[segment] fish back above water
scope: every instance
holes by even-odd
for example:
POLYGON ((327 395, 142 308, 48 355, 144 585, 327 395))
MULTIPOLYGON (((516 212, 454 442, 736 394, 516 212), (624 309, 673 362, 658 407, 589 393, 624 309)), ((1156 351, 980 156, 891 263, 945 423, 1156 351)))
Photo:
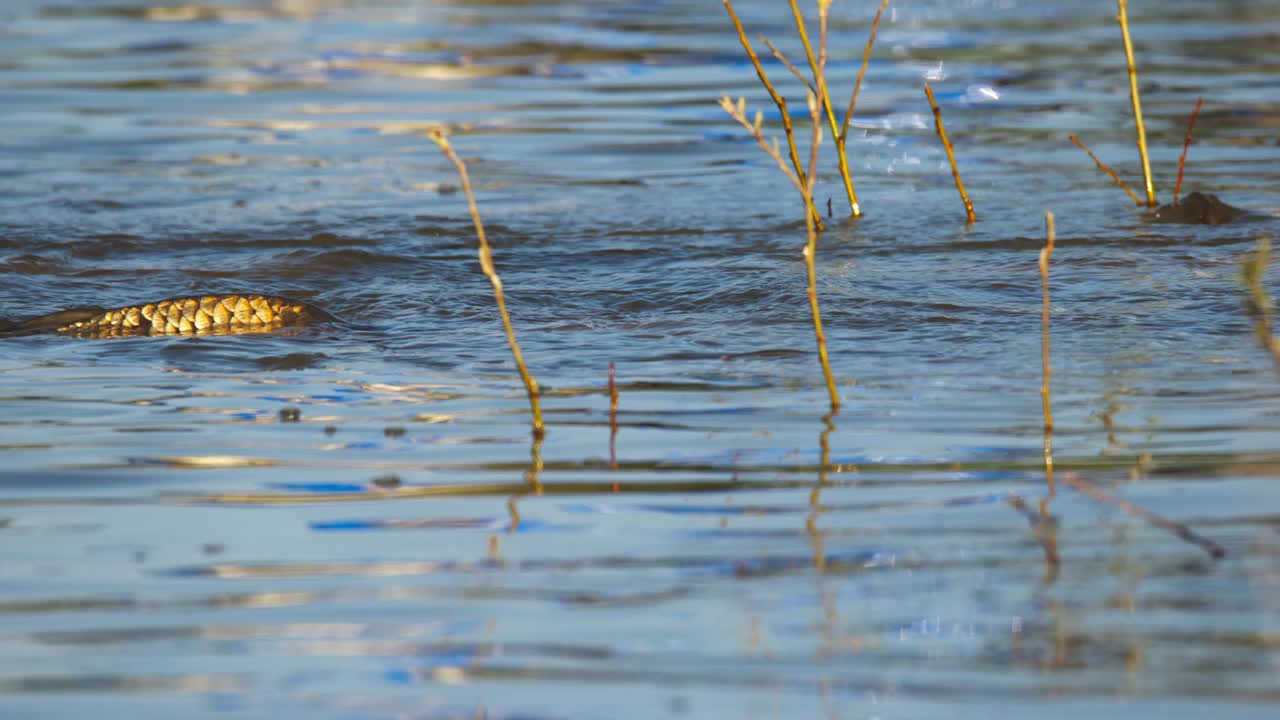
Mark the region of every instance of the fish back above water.
POLYGON ((257 294, 228 294, 176 298, 116 308, 88 307, 64 310, 18 322, 0 322, 0 335, 23 335, 46 332, 60 333, 85 338, 101 338, 147 336, 236 334, 263 332, 316 322, 328 322, 337 320, 326 311, 304 302, 282 297, 257 294))

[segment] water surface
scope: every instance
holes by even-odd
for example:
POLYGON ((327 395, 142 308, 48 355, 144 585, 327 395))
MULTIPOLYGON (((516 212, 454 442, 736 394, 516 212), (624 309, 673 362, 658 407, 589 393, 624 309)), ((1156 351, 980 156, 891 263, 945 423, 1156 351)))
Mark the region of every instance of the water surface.
MULTIPOLYGON (((850 222, 831 162, 817 191, 835 210, 819 249, 819 281, 843 410, 829 419, 804 294, 799 201, 773 166, 715 104, 719 95, 745 96, 780 128, 718 2, 213 1, 202 3, 11 0, 0 11, 0 316, 21 317, 84 304, 121 305, 191 293, 269 291, 316 302, 347 322, 277 335, 89 341, 38 335, 0 343, 0 708, 6 717, 652 718, 1266 716, 1277 701, 1280 383, 1243 310, 1239 258, 1279 228, 1280 8, 1266 1, 1140 3, 1131 8, 1158 192, 1169 201, 1188 112, 1204 96, 1184 189, 1214 192, 1255 216, 1214 227, 1153 224, 1066 139, 1074 132, 1136 184, 1138 171, 1115 8, 1111 3, 895 2, 886 14, 850 134, 851 164, 866 217, 850 222), (1051 291, 1056 468, 1190 527, 1227 549, 1224 559, 1063 484, 1045 508, 1041 403, 1039 252, 1046 208, 1059 218, 1051 291), (444 126, 471 168, 526 358, 546 389, 547 441, 531 448, 523 391, 509 358, 453 169, 425 136, 444 126), (980 221, 967 227, 921 87, 935 87, 980 221), (612 443, 606 377, 615 364, 621 406, 612 443)), ((840 1, 833 9, 831 78, 845 104, 875 5, 840 1)), ((785 6, 743 0, 743 21, 801 57, 785 6)), ((796 83, 774 63, 768 68, 804 119, 796 83)))

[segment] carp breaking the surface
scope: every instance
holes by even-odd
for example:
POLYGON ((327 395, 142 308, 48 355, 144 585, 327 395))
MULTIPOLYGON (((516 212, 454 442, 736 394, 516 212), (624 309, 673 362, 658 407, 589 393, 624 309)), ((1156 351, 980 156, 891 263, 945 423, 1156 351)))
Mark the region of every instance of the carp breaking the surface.
POLYGON ((264 332, 315 322, 336 321, 332 315, 307 303, 282 297, 251 294, 230 294, 168 299, 152 303, 109 309, 98 307, 84 307, 60 311, 18 322, 0 321, 0 335, 20 335, 50 332, 85 338, 100 338, 150 336, 235 334, 264 332))

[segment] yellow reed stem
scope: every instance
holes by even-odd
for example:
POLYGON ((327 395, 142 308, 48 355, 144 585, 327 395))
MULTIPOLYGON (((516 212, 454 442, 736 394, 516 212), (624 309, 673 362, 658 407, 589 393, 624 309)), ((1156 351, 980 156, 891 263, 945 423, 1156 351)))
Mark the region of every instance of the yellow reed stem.
MULTIPOLYGON (((808 282, 807 293, 810 305, 820 363, 829 395, 831 413, 839 411, 840 403, 830 364, 818 297, 816 269, 816 245, 819 231, 813 222, 807 222, 807 241, 803 252, 808 282)), ((817 97, 810 92, 808 100, 813 131, 810 160, 810 172, 805 192, 811 196, 814 188, 813 170, 817 161, 818 147, 821 143, 822 130, 817 97)))
MULTIPOLYGON (((794 137, 793 127, 785 99, 778 93, 769 79, 747 37, 743 26, 732 6, 731 0, 722 1, 737 31, 740 42, 752 63, 762 84, 779 110, 788 144, 789 155, 796 175, 803 179, 804 174, 794 137)), ((820 217, 810 195, 805 201, 807 211, 819 228, 823 227, 820 217)))
POLYGON ((1147 205, 1152 208, 1157 206, 1147 145, 1145 124, 1143 118, 1133 47, 1128 25, 1127 0, 1117 0, 1118 8, 1118 19, 1121 29, 1127 63, 1132 107, 1137 129, 1137 142, 1140 153, 1143 171, 1147 205))
POLYGON ((820 29, 819 58, 815 58, 803 16, 798 6, 797 0, 789 0, 795 23, 813 75, 815 91, 821 104, 837 148, 837 162, 850 207, 851 214, 855 219, 862 215, 848 166, 847 156, 844 150, 838 123, 831 102, 825 78, 827 31, 831 0, 818 0, 820 29))
POLYGON ((863 79, 868 67, 871 50, 875 40, 882 15, 890 0, 882 0, 872 24, 868 41, 865 46, 861 64, 845 115, 840 133, 837 137, 838 147, 842 146, 847 137, 850 122, 851 122, 863 79))
POLYGON ((482 271, 491 283, 495 299, 513 357, 525 387, 532 414, 532 428, 535 439, 540 439, 545 431, 540 405, 540 390, 536 379, 530 374, 517 341, 506 305, 502 282, 494 267, 491 251, 474 196, 465 163, 458 157, 445 134, 437 129, 431 131, 429 136, 452 162, 457 170, 466 197, 478 240, 478 253, 482 271))
MULTIPOLYGON (((805 199, 806 207, 812 207, 812 197, 815 181, 817 156, 822 137, 822 130, 816 94, 811 92, 808 96, 813 133, 810 149, 809 172, 798 175, 788 167, 781 154, 776 140, 771 144, 765 140, 762 130, 762 117, 758 112, 753 122, 745 117, 745 100, 740 98, 736 104, 727 96, 721 98, 720 105, 729 115, 750 132, 762 149, 768 154, 805 199)), ((812 213, 806 212, 807 242, 803 253, 808 276, 808 292, 819 356, 830 398, 833 412, 839 407, 839 400, 830 366, 821 317, 816 285, 816 245, 819 228, 812 213)))
POLYGON ((1039 269, 1042 287, 1042 344, 1042 384, 1041 391, 1044 421, 1044 454, 1046 481, 1051 493, 1055 492, 1053 473, 1052 446, 1052 434, 1054 423, 1051 408, 1051 398, 1050 393, 1052 372, 1050 358, 1050 311, 1049 266, 1055 243, 1055 226, 1053 212, 1045 211, 1047 241, 1045 247, 1039 252, 1039 269))
POLYGON ((935 122, 935 128, 947 154, 955 183, 966 210, 967 222, 972 223, 976 221, 976 217, 973 206, 968 196, 957 167, 953 147, 946 133, 939 106, 937 104, 931 87, 925 82, 925 92, 931 107, 935 122))
POLYGON ((1074 135, 1069 135, 1070 140, 1088 154, 1091 159, 1096 163, 1097 167, 1109 175, 1116 184, 1124 190, 1135 203, 1140 207, 1143 203, 1124 181, 1120 178, 1118 174, 1103 162, 1087 147, 1074 135))

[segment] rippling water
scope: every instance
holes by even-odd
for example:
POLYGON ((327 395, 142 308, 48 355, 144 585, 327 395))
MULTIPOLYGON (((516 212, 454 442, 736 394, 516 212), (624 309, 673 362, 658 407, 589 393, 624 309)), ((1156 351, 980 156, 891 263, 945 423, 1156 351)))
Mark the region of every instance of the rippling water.
MULTIPOLYGON (((1225 226, 1152 224, 1066 138, 1073 131, 1130 179, 1139 174, 1113 3, 894 2, 886 13, 853 125, 850 158, 866 218, 844 219, 839 180, 828 165, 817 192, 837 210, 819 246, 820 285, 843 412, 828 419, 805 302, 798 204, 789 186, 714 103, 722 93, 766 103, 719 2, 411 2, 407 0, 214 0, 201 4, 108 0, 8 0, 0 10, 0 316, 23 317, 80 305, 121 305, 191 293, 269 291, 313 301, 346 322, 280 335, 90 341, 42 335, 0 341, 0 715, 7 717, 733 718, 1116 717, 1269 717, 1280 696, 1279 382, 1242 309, 1239 258, 1280 227, 1280 6, 1267 1, 1135 3, 1131 11, 1159 195, 1169 200, 1189 110, 1204 96, 1185 189, 1214 192, 1253 215, 1225 226), (445 126, 471 167, 523 349, 546 390, 547 442, 531 448, 523 393, 507 352, 453 169, 424 135, 445 126), (1038 254, 1045 208, 1059 217, 1052 281, 1056 495, 1047 501, 1042 464, 1038 254), (1188 526, 1227 550, 1223 559, 1067 484, 1083 480, 1188 526), (967 227, 920 86, 934 85, 980 220, 967 227), (617 434, 611 433, 606 379, 614 362, 621 394, 617 434)), ((833 7, 831 75, 844 104, 876 3, 841 1, 833 7)), ((741 0, 743 21, 801 56, 785 4, 741 0)))

